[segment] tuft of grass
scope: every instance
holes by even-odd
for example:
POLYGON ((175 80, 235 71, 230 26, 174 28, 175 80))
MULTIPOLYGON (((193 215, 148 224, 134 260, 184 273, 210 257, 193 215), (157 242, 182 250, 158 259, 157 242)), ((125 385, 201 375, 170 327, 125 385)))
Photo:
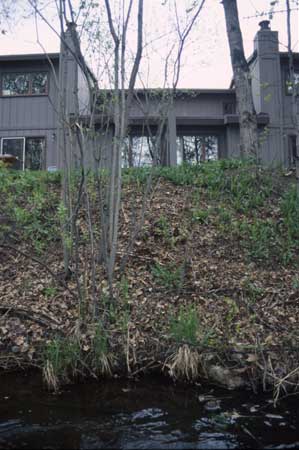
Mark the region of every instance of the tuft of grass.
POLYGON ((248 278, 246 278, 243 282, 242 286, 245 292, 251 303, 254 303, 262 297, 264 293, 264 289, 258 286, 248 278))
POLYGON ((185 344, 178 349, 166 362, 164 366, 169 369, 169 374, 172 378, 182 380, 194 381, 199 378, 200 372, 200 356, 197 351, 192 349, 187 345, 185 344))
POLYGON ((112 376, 112 358, 109 353, 108 342, 108 338, 106 333, 101 324, 98 324, 95 328, 95 333, 91 342, 91 350, 88 356, 89 360, 89 364, 92 370, 95 374, 99 374, 105 376, 112 376))
POLYGON ((48 298, 52 298, 56 296, 58 292, 57 288, 54 286, 47 286, 49 287, 45 287, 42 292, 43 292, 44 295, 48 298))
POLYGON ((194 209, 192 213, 192 221, 194 222, 198 222, 202 224, 207 224, 209 220, 210 210, 211 209, 194 209))
POLYGON ((74 338, 66 338, 57 337, 47 343, 43 353, 43 376, 46 383, 49 388, 57 391, 61 383, 68 383, 71 379, 77 375, 81 359, 81 353, 80 344, 78 340, 74 338))
POLYGON ((178 289, 182 288, 183 282, 183 268, 181 267, 178 268, 172 264, 165 266, 157 263, 152 267, 151 271, 154 278, 159 285, 164 287, 168 289, 178 289))
POLYGON ((200 327, 199 321, 198 314, 195 308, 191 306, 185 308, 181 308, 177 317, 171 319, 170 324, 170 333, 174 340, 178 343, 186 342, 195 345, 198 341, 198 335, 200 327))

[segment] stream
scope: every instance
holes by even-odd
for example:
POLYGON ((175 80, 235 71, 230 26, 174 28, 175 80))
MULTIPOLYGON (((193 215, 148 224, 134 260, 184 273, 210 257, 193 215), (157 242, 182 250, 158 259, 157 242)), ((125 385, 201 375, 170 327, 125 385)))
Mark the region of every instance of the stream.
POLYGON ((264 394, 255 395, 249 391, 233 392, 205 385, 190 386, 180 384, 176 385, 160 378, 145 378, 138 382, 116 380, 110 381, 91 381, 65 387, 60 394, 54 395, 46 390, 40 375, 35 373, 0 374, 0 449, 26 448, 31 449, 218 449, 248 448, 291 449, 299 448, 299 419, 298 396, 289 396, 284 399, 274 409, 272 397, 264 394))

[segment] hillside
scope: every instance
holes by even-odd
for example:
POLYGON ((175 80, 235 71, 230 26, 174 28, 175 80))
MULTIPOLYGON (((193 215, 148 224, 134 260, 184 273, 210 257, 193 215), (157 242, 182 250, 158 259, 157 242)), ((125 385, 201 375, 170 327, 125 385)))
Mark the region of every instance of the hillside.
MULTIPOLYGON (((64 281, 62 250, 60 235, 60 173, 14 173, 0 168, 0 352, 0 366, 4 369, 22 368, 36 366, 43 368, 46 379, 55 389, 58 377, 65 381, 75 376, 109 374, 136 376, 151 370, 162 371, 176 379, 196 380, 206 378, 233 388, 248 384, 255 388, 262 384, 275 390, 277 396, 285 389, 296 387, 299 380, 299 334, 298 330, 299 308, 299 203, 296 195, 295 180, 279 171, 267 171, 239 161, 220 161, 199 166, 155 169, 150 190, 146 181, 149 169, 130 169, 123 173, 123 197, 117 267, 115 281, 116 302, 109 304, 107 284, 101 267, 96 274, 97 283, 103 288, 99 306, 109 317, 94 324, 90 322, 91 284, 88 262, 89 249, 85 239, 86 229, 85 212, 82 207, 78 218, 80 271, 78 275, 84 287, 84 306, 78 304, 76 276, 64 281), (132 230, 142 215, 143 194, 146 188, 149 192, 143 226, 132 247, 128 250, 132 230), (120 267, 123 255, 127 255, 127 265, 121 274, 120 267)), ((95 200, 92 215, 100 214, 95 200)), ((91 197, 95 182, 90 178, 91 197)))

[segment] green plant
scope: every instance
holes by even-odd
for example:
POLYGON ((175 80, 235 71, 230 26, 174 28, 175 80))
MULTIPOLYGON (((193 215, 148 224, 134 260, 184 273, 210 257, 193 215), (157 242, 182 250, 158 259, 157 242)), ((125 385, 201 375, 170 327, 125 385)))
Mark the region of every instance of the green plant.
POLYGON ((255 303, 264 293, 264 289, 258 286, 248 278, 246 278, 243 282, 243 286, 242 286, 247 296, 252 303, 255 303))
POLYGON ((173 264, 169 264, 166 266, 156 263, 151 270, 152 274, 159 285, 169 289, 178 289, 182 287, 183 283, 183 268, 181 267, 176 268, 173 264))
POLYGON ((292 283, 292 288, 296 290, 298 290, 299 288, 299 277, 297 274, 294 278, 293 276, 292 283))
POLYGON ((156 233, 163 237, 166 242, 168 242, 171 240, 172 234, 171 227, 166 217, 162 215, 161 215, 157 221, 155 225, 155 233, 156 233))
POLYGON ((90 365, 92 369, 95 373, 99 373, 102 375, 111 375, 111 365, 112 361, 109 354, 108 341, 107 335, 104 329, 101 324, 96 324, 95 330, 93 338, 91 342, 91 350, 89 355, 90 365))
POLYGON ((270 260, 274 256, 278 256, 280 252, 280 246, 279 237, 277 233, 276 225, 272 219, 260 219, 256 218, 253 222, 242 221, 239 225, 239 229, 241 234, 242 240, 241 244, 246 249, 249 256, 253 259, 264 261, 270 260))
POLYGON ((56 391, 58 389, 60 382, 69 382, 70 378, 76 375, 81 362, 81 353, 80 344, 78 340, 74 338, 63 337, 57 337, 52 340, 47 342, 43 352, 43 376, 48 386, 56 391))
POLYGON ((170 333, 174 340, 179 343, 183 343, 196 344, 198 340, 199 327, 200 327, 198 315, 197 311, 194 306, 190 306, 185 308, 181 308, 177 317, 171 318, 170 325, 170 333))
POLYGON ((209 217, 210 213, 210 209, 205 209, 207 210, 201 209, 195 209, 197 210, 193 210, 192 216, 192 220, 196 222, 198 222, 202 224, 207 224, 208 222, 209 217))
POLYGON ((57 288, 53 286, 47 286, 49 287, 45 287, 42 292, 43 292, 44 295, 48 298, 52 298, 56 296, 58 291, 57 292, 57 288))

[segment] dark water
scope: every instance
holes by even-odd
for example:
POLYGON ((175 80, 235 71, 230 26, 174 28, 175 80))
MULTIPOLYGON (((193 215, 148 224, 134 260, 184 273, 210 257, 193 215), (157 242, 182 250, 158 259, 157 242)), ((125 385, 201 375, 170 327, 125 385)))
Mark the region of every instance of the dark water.
POLYGON ((274 408, 270 398, 263 395, 255 396, 248 392, 237 393, 206 387, 175 386, 162 380, 145 380, 135 383, 115 381, 111 382, 94 382, 68 387, 58 396, 47 392, 41 384, 41 379, 37 374, 17 375, 0 375, 0 448, 65 449, 87 449, 108 448, 131 449, 209 449, 252 448, 299 448, 299 403, 297 397, 289 397, 274 408), (211 396, 210 403, 205 402, 207 393, 211 396))

